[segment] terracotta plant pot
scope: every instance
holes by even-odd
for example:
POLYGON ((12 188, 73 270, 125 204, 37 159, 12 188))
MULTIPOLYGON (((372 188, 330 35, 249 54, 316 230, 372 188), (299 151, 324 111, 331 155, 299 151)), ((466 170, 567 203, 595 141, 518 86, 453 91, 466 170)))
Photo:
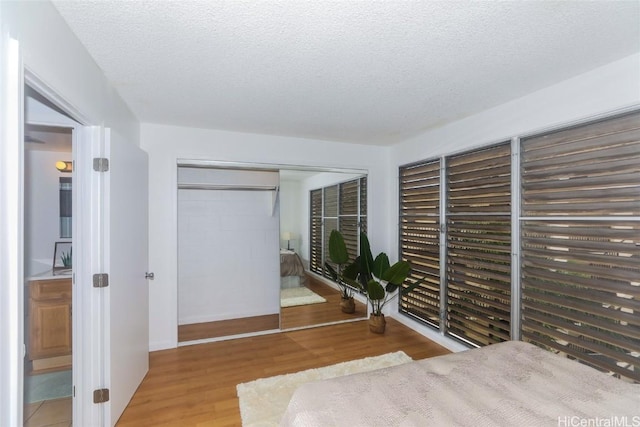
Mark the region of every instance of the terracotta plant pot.
POLYGON ((354 313, 355 311, 355 304, 354 299, 353 297, 345 298, 343 297, 341 300, 340 305, 342 312, 347 313, 354 313))
POLYGON ((386 322, 384 314, 378 315, 374 315, 372 314, 369 319, 369 327, 370 331, 374 333, 383 334, 385 331, 386 326, 386 322))

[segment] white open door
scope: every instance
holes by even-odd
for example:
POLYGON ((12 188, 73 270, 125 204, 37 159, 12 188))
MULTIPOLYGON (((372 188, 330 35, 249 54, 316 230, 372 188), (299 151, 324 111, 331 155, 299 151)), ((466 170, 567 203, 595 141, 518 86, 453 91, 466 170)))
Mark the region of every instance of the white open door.
POLYGON ((108 278, 105 297, 106 313, 105 326, 106 330, 105 371, 109 392, 109 399, 106 403, 105 425, 114 426, 148 370, 149 346, 148 284, 145 277, 148 265, 148 165, 147 154, 132 143, 126 141, 115 132, 105 129, 104 144, 104 157, 108 159, 108 170, 104 176, 104 207, 105 265, 108 278))

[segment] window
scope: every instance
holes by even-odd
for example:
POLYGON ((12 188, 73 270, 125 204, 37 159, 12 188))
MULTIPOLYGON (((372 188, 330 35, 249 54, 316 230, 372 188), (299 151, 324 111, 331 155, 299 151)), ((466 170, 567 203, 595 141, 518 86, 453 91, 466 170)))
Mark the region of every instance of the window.
POLYGON ((453 336, 478 345, 485 345, 509 339, 510 330, 511 266, 511 151, 509 142, 444 158, 445 169, 446 209, 441 213, 441 163, 440 159, 400 168, 400 236, 401 258, 412 263, 412 272, 404 287, 421 280, 421 284, 400 299, 400 309, 453 336))
POLYGON ((636 113, 525 139, 521 143, 522 195, 522 253, 521 257, 522 297, 522 339, 565 354, 605 371, 640 381, 640 315, 640 114, 636 113))
POLYGON ((486 345, 510 339, 511 257, 511 148, 509 142, 492 147, 468 152, 446 158, 446 196, 447 204, 445 233, 447 245, 446 251, 447 333, 479 345, 486 345))
POLYGON ((362 184, 359 179, 341 184, 339 191, 339 223, 337 229, 339 229, 344 238, 347 249, 351 259, 348 261, 353 261, 359 252, 359 248, 358 244, 360 231, 366 232, 366 221, 362 223, 361 219, 365 217, 366 213, 360 215, 360 200, 366 201, 366 180, 362 184))
POLYGON ((403 294, 399 301, 401 310, 418 318, 437 328, 440 326, 440 160, 438 159, 400 168, 400 258, 409 261, 412 267, 410 274, 405 283, 405 287, 421 279, 421 283, 409 293, 403 294))
POLYGON ((465 342, 480 346, 518 337, 620 377, 640 382, 640 173, 640 112, 633 112, 493 146, 400 167, 399 187, 400 193, 399 234, 401 258, 412 263, 412 273, 404 286, 422 279, 421 284, 399 300, 400 311, 465 342), (512 146, 519 161, 513 163, 512 146))
POLYGON ((322 189, 320 189, 310 191, 310 245, 310 270, 319 274, 322 274, 323 268, 323 253, 322 244, 323 240, 322 229, 322 205, 323 194, 322 189))
POLYGON ((359 231, 366 232, 367 177, 356 179, 310 191, 310 271, 328 277, 324 270, 324 262, 330 262, 328 247, 330 232, 335 229, 342 233, 351 258, 355 259, 359 251, 359 231))

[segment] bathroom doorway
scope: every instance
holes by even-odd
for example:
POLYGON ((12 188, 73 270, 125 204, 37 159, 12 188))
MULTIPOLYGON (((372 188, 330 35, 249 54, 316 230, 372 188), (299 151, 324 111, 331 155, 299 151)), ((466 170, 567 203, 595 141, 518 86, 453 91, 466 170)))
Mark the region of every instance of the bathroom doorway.
POLYGON ((25 86, 24 174, 24 336, 26 351, 24 362, 24 410, 23 415, 24 425, 37 426, 71 424, 73 416, 72 345, 72 335, 73 219, 72 215, 73 175, 73 143, 72 133, 75 122, 61 112, 45 98, 29 86, 25 86))

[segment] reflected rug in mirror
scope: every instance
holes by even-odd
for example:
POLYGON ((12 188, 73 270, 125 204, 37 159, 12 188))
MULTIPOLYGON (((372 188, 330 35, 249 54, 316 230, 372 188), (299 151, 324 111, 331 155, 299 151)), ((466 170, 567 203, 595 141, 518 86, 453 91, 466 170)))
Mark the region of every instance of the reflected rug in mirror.
POLYGON ((261 379, 236 385, 243 427, 253 427, 278 426, 281 419, 295 390, 304 383, 332 378, 394 366, 412 361, 412 359, 402 351, 345 362, 320 368, 313 369, 261 379))
POLYGON ((326 299, 303 286, 304 287, 298 287, 285 289, 281 289, 281 307, 287 307, 303 305, 322 303, 326 302, 326 299))

